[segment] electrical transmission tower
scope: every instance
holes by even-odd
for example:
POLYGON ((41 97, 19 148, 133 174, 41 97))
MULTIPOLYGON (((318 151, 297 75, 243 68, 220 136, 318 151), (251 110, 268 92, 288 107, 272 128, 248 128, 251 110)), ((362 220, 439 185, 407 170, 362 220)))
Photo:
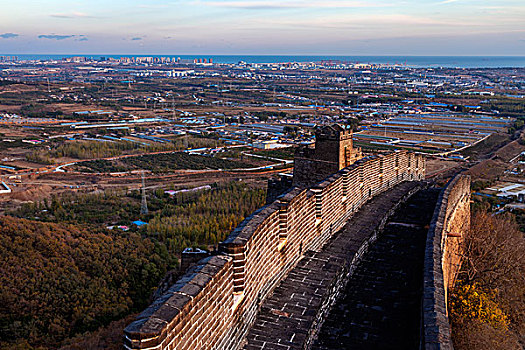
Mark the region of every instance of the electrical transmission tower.
POLYGON ((145 178, 144 171, 142 171, 142 193, 141 210, 141 214, 148 214, 147 200, 146 195, 145 182, 145 178))

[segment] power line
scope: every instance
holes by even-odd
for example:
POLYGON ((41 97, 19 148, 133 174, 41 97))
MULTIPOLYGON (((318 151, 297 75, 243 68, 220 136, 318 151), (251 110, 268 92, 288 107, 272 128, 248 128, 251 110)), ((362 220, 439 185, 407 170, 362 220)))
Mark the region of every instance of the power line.
POLYGON ((147 200, 146 196, 145 183, 145 178, 144 171, 142 171, 142 193, 141 210, 141 214, 148 214, 147 200))

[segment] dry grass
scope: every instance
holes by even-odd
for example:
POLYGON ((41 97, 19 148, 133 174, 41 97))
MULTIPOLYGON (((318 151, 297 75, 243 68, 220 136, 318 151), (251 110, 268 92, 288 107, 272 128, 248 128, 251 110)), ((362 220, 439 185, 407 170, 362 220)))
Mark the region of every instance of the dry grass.
POLYGON ((509 164, 504 162, 500 160, 489 159, 481 162, 475 165, 469 169, 466 173, 467 174, 471 175, 474 180, 477 179, 494 180, 501 176, 509 165, 509 164))

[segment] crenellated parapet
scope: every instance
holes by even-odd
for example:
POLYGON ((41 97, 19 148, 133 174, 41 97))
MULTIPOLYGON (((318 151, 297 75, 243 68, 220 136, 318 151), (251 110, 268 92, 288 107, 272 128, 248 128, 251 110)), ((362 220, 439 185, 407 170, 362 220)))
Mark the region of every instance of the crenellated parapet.
POLYGON ((201 260, 198 265, 192 268, 160 298, 141 314, 125 330, 125 349, 236 349, 254 320, 258 309, 262 302, 286 274, 292 269, 308 250, 319 250, 366 201, 404 181, 418 181, 424 178, 425 160, 422 155, 399 151, 389 154, 364 158, 338 171, 310 188, 293 188, 273 202, 258 210, 240 224, 220 246, 219 255, 201 260))
POLYGON ((363 157, 361 149, 353 146, 352 131, 336 124, 316 128, 315 137, 315 145, 302 146, 297 149, 294 158, 294 168, 293 185, 300 187, 310 187, 319 181, 354 163, 363 157))
POLYGON ((462 252, 464 239, 470 228, 470 201, 471 197, 470 184, 470 176, 464 175, 459 175, 450 181, 441 193, 428 233, 425 251, 424 282, 423 297, 421 349, 438 349, 449 350, 453 349, 448 318, 447 301, 447 291, 453 287, 462 262, 462 252))

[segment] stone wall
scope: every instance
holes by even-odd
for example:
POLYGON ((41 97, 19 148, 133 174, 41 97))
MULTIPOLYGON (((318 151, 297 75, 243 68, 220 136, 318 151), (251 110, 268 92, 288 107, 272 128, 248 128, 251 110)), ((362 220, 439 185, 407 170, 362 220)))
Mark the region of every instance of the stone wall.
POLYGON ((454 286, 456 276, 461 264, 461 249, 464 238, 470 228, 470 177, 465 175, 458 175, 448 183, 441 194, 428 233, 425 254, 424 281, 422 328, 422 349, 453 349, 448 319, 447 302, 447 295, 448 289, 454 286))
POLYGON ((353 148, 352 131, 344 128, 337 124, 327 126, 316 128, 316 138, 315 147, 299 147, 296 151, 294 158, 294 166, 293 185, 296 186, 306 188, 311 186, 342 169, 349 166, 363 157, 361 148, 353 148))
POLYGON ((266 204, 269 204, 273 202, 280 196, 288 191, 292 186, 292 177, 285 175, 278 175, 278 178, 271 178, 268 180, 266 200, 266 204))
POLYGON ((258 309, 264 299, 300 259, 307 250, 318 250, 347 220, 360 206, 371 198, 403 181, 420 180, 424 178, 425 161, 423 156, 401 151, 390 154, 365 158, 331 176, 311 189, 295 188, 272 203, 260 209, 241 223, 220 246, 220 254, 203 260, 186 274, 164 295, 158 299, 125 329, 125 349, 236 349, 254 320, 258 309))

